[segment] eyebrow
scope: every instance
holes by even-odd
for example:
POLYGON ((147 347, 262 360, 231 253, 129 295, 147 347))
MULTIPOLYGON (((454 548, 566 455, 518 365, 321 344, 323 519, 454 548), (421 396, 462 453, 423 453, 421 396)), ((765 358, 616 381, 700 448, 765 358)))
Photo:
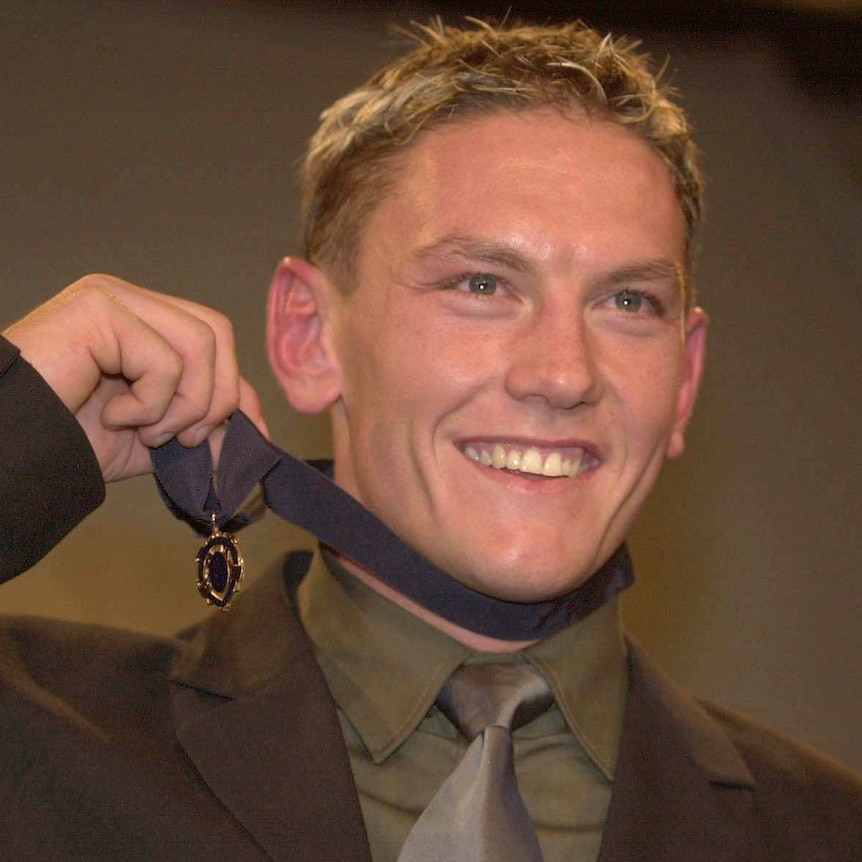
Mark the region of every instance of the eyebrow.
MULTIPOLYGON (((456 234, 444 237, 419 249, 414 257, 418 261, 431 257, 455 257, 502 266, 514 271, 529 274, 537 274, 538 270, 533 263, 510 245, 482 239, 468 235, 456 234)), ((623 266, 602 276, 598 280, 601 285, 610 286, 631 282, 652 282, 674 280, 685 294, 687 287, 687 280, 684 266, 666 258, 656 258, 623 266)))
POLYGON ((677 282, 678 286, 685 292, 687 284, 684 266, 664 258, 657 258, 624 266, 603 276, 599 280, 600 284, 609 286, 630 282, 651 282, 672 280, 677 282))
POLYGON ((529 260, 509 245, 481 239, 467 235, 456 235, 444 237, 418 250, 414 257, 419 261, 431 257, 458 257, 466 260, 479 261, 505 267, 511 270, 528 274, 535 274, 538 270, 529 260))

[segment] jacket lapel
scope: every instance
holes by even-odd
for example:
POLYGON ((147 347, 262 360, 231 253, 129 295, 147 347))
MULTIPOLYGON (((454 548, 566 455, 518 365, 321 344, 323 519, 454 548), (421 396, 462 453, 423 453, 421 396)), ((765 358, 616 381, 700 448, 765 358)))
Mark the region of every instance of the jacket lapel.
MULTIPOLYGON (((174 669, 173 679, 178 685, 174 702, 178 739, 212 791, 274 860, 313 862, 336 859, 371 860, 361 814, 336 710, 280 578, 267 576, 241 597, 229 615, 214 615, 203 625, 174 669)), ((308 558, 293 556, 289 562, 295 569, 307 566, 308 558)))
POLYGON ((749 858, 757 840, 752 825, 755 783, 741 756, 720 727, 698 704, 677 687, 648 661, 636 644, 630 643, 630 684, 616 778, 598 862, 615 862, 708 859, 712 862, 740 862, 749 858))

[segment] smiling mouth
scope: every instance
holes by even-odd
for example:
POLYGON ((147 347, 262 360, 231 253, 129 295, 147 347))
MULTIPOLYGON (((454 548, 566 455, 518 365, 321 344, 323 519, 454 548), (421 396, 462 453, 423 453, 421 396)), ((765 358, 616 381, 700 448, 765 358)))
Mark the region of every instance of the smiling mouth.
POLYGON ((478 443, 474 442, 459 447, 465 456, 482 465, 495 469, 550 478, 570 478, 575 477, 597 466, 597 461, 588 451, 581 447, 567 447, 559 449, 545 449, 500 443, 478 443))

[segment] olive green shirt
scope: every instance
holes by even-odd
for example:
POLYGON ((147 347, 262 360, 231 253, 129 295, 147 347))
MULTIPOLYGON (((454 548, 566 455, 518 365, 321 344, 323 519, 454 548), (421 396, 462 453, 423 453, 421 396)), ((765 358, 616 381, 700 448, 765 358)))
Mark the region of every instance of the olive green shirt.
POLYGON ((298 592, 299 613, 339 712, 374 862, 395 862, 409 830, 466 751, 468 743, 433 703, 448 676, 464 662, 527 661, 540 671, 553 691, 555 703, 547 712, 514 732, 515 766, 519 788, 536 827, 545 862, 593 862, 597 857, 615 770, 626 691, 625 648, 621 632, 618 601, 612 601, 582 621, 522 651, 502 654, 476 653, 376 593, 346 571, 331 554, 318 552, 298 592))

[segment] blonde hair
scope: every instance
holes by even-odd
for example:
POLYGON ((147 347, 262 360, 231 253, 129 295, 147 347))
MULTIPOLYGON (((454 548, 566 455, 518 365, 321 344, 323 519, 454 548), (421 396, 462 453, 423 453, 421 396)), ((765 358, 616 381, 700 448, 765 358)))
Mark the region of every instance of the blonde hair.
POLYGON ((428 26, 414 25, 419 46, 374 75, 370 80, 323 112, 318 130, 310 142, 302 173, 305 255, 313 262, 329 269, 345 292, 352 288, 352 272, 364 219, 396 180, 399 159, 413 139, 423 130, 495 111, 520 111, 549 106, 584 111, 588 117, 620 123, 645 140, 667 163, 686 221, 689 264, 693 255, 702 214, 702 183, 690 126, 683 110, 672 100, 672 91, 650 71, 648 57, 638 53, 639 42, 602 35, 580 22, 554 26, 502 26, 468 18, 470 28, 445 27, 438 19, 428 26))

